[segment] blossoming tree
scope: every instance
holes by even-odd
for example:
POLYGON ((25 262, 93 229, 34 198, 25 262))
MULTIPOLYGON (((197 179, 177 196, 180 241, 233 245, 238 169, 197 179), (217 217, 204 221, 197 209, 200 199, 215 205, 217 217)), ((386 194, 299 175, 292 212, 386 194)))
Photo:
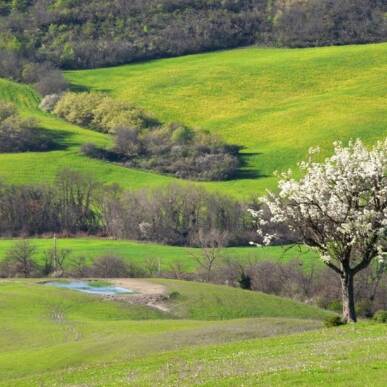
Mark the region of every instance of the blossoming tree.
MULTIPOLYGON (((356 322, 354 291, 354 275, 369 266, 373 259, 383 260, 386 256, 382 246, 382 240, 387 234, 387 139, 378 143, 370 150, 359 140, 349 143, 346 147, 338 142, 334 144, 334 154, 322 163, 314 161, 313 154, 319 151, 311 148, 309 160, 299 164, 303 176, 298 182, 293 178, 291 171, 280 175, 279 194, 269 193, 263 200, 271 210, 272 222, 285 224, 299 236, 301 242, 317 250, 324 263, 340 276, 342 285, 343 322, 356 322)), ((260 226, 258 232, 266 244, 270 243, 276 236, 264 234, 260 226)), ((259 211, 251 211, 259 219, 261 215, 259 211)), ((266 223, 263 220, 258 222, 262 226, 266 223)))

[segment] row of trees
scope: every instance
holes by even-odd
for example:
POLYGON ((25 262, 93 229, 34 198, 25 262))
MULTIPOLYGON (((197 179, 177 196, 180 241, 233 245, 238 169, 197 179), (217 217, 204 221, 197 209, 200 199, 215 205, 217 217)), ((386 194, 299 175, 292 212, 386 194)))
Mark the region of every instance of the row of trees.
POLYGON ((56 247, 56 239, 54 239, 54 246, 41 252, 37 250, 33 243, 28 240, 21 240, 16 242, 6 253, 4 258, 0 263, 0 278, 22 277, 26 278, 33 277, 43 277, 47 276, 54 277, 99 277, 106 278, 129 277, 143 277, 151 274, 148 269, 147 264, 143 267, 139 266, 115 256, 109 255, 104 255, 97 257, 92 261, 83 256, 74 256, 72 251, 68 249, 61 249, 56 247), (43 258, 37 259, 38 252, 43 258))
POLYGON ((72 170, 64 170, 59 172, 53 184, 44 186, 19 186, 0 184, 0 235, 5 236, 40 235, 47 233, 57 233, 72 235, 83 233, 110 236, 115 238, 144 240, 179 245, 199 245, 199 234, 213 229, 226 233, 228 244, 246 244, 253 236, 253 224, 251 215, 246 211, 247 206, 223 195, 207 192, 194 186, 170 186, 153 190, 149 189, 138 191, 125 191, 115 186, 104 186, 91 177, 72 170))
POLYGON ((48 111, 52 111, 59 116, 73 123, 114 135, 114 149, 102 149, 92 144, 84 144, 82 151, 86 156, 118 162, 128 167, 156 170, 157 172, 171 174, 177 177, 198 180, 225 180, 234 177, 239 167, 239 152, 241 148, 235 145, 227 145, 218 138, 208 132, 195 130, 180 124, 174 124, 164 125, 147 113, 129 103, 117 100, 107 95, 100 93, 76 93, 68 92, 61 96, 50 95, 44 98, 41 104, 42 108, 48 111))
POLYGON ((121 64, 134 61, 255 44, 284 45, 294 47, 371 42, 383 41, 387 37, 384 18, 386 7, 384 0, 178 0, 115 0, 107 2, 102 0, 81 1, 37 0, 26 1, 0 0, 0 75, 35 83, 43 94, 66 86, 64 80, 53 68, 87 68, 121 64))

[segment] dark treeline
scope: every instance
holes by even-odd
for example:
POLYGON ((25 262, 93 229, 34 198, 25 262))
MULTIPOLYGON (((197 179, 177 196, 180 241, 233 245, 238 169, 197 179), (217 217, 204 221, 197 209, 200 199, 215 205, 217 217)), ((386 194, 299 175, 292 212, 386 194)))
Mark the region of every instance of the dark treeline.
POLYGON ((227 197, 216 193, 210 193, 191 185, 183 186, 171 186, 156 190, 124 191, 115 186, 105 186, 97 182, 91 177, 72 170, 63 170, 57 176, 53 185, 45 186, 19 186, 0 184, 0 236, 29 236, 56 233, 64 235, 88 234, 109 236, 115 238, 133 239, 180 245, 201 246, 202 236, 214 231, 222 234, 222 244, 247 244, 255 235, 253 223, 245 205, 227 197))
POLYGON ((56 91, 64 87, 63 77, 51 66, 67 69, 74 68, 89 68, 127 63, 133 61, 172 56, 256 44, 301 47, 323 45, 375 42, 386 40, 385 16, 386 4, 384 0, 115 0, 111 1, 95 0, 88 1, 74 0, 0 0, 0 75, 36 84, 43 95, 52 92, 55 84, 56 91))

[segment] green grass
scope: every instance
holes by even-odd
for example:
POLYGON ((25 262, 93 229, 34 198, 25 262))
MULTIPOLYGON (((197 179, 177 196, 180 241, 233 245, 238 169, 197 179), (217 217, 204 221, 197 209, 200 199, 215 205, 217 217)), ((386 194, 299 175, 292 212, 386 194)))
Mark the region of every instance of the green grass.
POLYGON ((387 70, 387 44, 371 45, 301 49, 273 49, 247 48, 154 61, 146 63, 86 71, 67 72, 66 76, 74 85, 110 93, 117 98, 134 102, 157 115, 162 121, 179 121, 192 126, 208 129, 230 142, 244 145, 248 165, 240 176, 258 175, 262 178, 245 178, 222 183, 213 183, 208 186, 220 186, 225 191, 241 195, 262 191, 268 187, 273 188, 275 180, 271 177, 274 170, 286 170, 305 157, 308 147, 320 145, 327 155, 334 141, 360 137, 369 144, 387 134, 386 96, 387 70))
MULTIPOLYGON (((185 272, 192 272, 199 266, 196 258, 201 256, 201 249, 195 248, 179 247, 139 242, 89 238, 75 238, 73 239, 57 239, 57 247, 61 249, 70 249, 72 258, 84 256, 89 263, 96 257, 108 254, 116 255, 135 263, 144 266, 144 262, 150 259, 160 259, 161 268, 164 270, 170 269, 170 265, 179 262, 185 272)), ((285 262, 296 258, 302 261, 306 271, 314 267, 321 267, 323 263, 319 259, 315 252, 303 248, 299 250, 297 247, 290 249, 286 247, 276 246, 264 247, 260 248, 259 247, 232 247, 223 249, 220 256, 226 259, 228 258, 246 262, 260 260, 268 260, 278 262, 285 262)), ((37 251, 35 257, 38 262, 42 262, 44 251, 53 247, 53 239, 31 239, 31 242, 35 247, 37 251)), ((6 256, 6 252, 15 244, 16 240, 12 239, 0 239, 0 261, 6 256)), ((71 257, 68 262, 70 265, 71 257)))
POLYGON ((315 308, 275 297, 220 286, 170 281, 160 281, 171 291, 179 291, 184 302, 184 308, 177 299, 170 303, 170 313, 164 313, 140 306, 130 305, 72 291, 44 286, 33 280, 1 280, 0 285, 0 386, 64 386, 85 385, 89 386, 156 385, 185 385, 202 384, 210 386, 219 385, 311 385, 382 386, 387 368, 387 324, 360 323, 356 326, 324 329, 320 320, 327 313, 315 308), (225 305, 229 310, 225 315, 225 305))
POLYGON ((224 286, 209 284, 198 284, 194 282, 165 280, 156 280, 157 283, 165 284, 168 288, 170 292, 177 292, 178 295, 172 302, 174 313, 181 318, 186 318, 198 320, 231 319, 250 317, 269 317, 323 319, 331 314, 331 313, 321 309, 292 301, 292 300, 256 292, 224 286))
POLYGON ((147 172, 125 168, 112 164, 82 156, 79 149, 83 143, 92 142, 101 146, 111 145, 111 139, 107 135, 75 126, 53 116, 40 111, 38 107, 40 98, 30 87, 2 79, 0 79, 0 100, 14 102, 24 116, 37 118, 40 127, 56 132, 57 137, 61 145, 67 149, 57 151, 16 153, 0 154, 0 178, 10 183, 22 184, 41 183, 49 183, 53 181, 58 171, 64 168, 71 168, 93 176, 100 181, 108 183, 118 183, 125 188, 132 189, 140 188, 145 186, 152 187, 170 183, 176 179, 147 172))
MULTIPOLYGON (((119 386, 125 384, 140 386, 151 386, 156 379, 159 386, 177 385, 182 386, 198 385, 205 386, 318 386, 354 386, 358 387, 371 386, 384 387, 387 370, 387 325, 367 324, 360 323, 355 327, 348 326, 334 329, 303 333, 282 337, 264 338, 220 345, 204 346, 147 356, 141 359, 114 364, 109 364, 102 368, 87 367, 62 373, 59 379, 62 384, 81 383, 96 386, 119 386)), ((47 379, 50 383, 58 380, 58 375, 47 379)))
MULTIPOLYGON (((192 126, 208 129, 230 142, 244 145, 246 165, 237 179, 225 182, 200 183, 199 185, 243 198, 275 186, 274 170, 294 167, 297 161, 304 158, 309 146, 320 144, 326 155, 330 151, 333 140, 359 137, 371 144, 386 134, 386 118, 387 44, 369 45, 304 49, 273 49, 247 48, 161 60, 104 69, 68 72, 66 76, 75 86, 108 92, 115 97, 131 101, 153 113, 163 121, 179 121, 192 126)), ((89 142, 105 145, 111 143, 107 136, 80 128, 38 111, 39 97, 28 87, 0 79, 0 99, 15 102, 23 114, 36 116, 43 128, 58 131, 63 143, 69 147, 65 150, 42 153, 0 154, 0 176, 7 181, 17 183, 50 182, 59 168, 69 167, 86 172, 105 182, 115 182, 127 188, 156 187, 180 180, 154 173, 124 168, 81 156, 79 150, 82 143, 89 142)))
MULTIPOLYGON (((239 309, 239 319, 220 321, 209 321, 215 304, 205 306, 194 297, 190 302, 192 306, 197 303, 203 312, 208 308, 208 316, 201 315, 199 320, 188 320, 174 317, 175 306, 171 304, 171 312, 166 314, 146 307, 111 301, 73 291, 44 286, 34 281, 17 280, 7 281, 2 280, 0 286, 0 384, 5 385, 23 385, 52 384, 53 377, 58 382, 61 372, 65 370, 88 366, 100 367, 112 362, 132 360, 150 354, 160 353, 186 347, 228 342, 244 339, 285 334, 320 328, 321 324, 320 318, 326 313, 314 308, 286 300, 282 304, 283 312, 289 317, 283 319, 273 318, 273 311, 269 309, 265 310, 257 308, 253 314, 248 310, 244 295, 235 289, 214 286, 219 304, 219 311, 223 310, 221 300, 234 300, 234 308, 239 309), (248 315, 256 318, 247 319, 248 315)), ((183 283, 163 281, 164 285, 171 289, 179 288, 184 298, 190 298, 195 287, 202 293, 204 284, 190 284, 189 291, 183 283)), ((250 293, 250 300, 255 299, 257 305, 260 299, 266 306, 271 298, 275 306, 278 301, 276 297, 267 296, 257 293, 250 293)), ((234 317, 230 312, 228 318, 234 317)))

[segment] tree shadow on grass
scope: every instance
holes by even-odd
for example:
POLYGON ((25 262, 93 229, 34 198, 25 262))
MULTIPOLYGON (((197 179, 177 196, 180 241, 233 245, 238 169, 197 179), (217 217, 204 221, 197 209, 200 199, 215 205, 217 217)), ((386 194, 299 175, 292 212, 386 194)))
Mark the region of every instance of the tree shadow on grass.
POLYGON ((74 135, 69 132, 61 130, 43 128, 37 126, 36 131, 39 137, 39 141, 43 144, 42 149, 37 149, 32 150, 35 152, 44 152, 66 150, 69 146, 74 145, 69 139, 74 135))
POLYGON ((253 152, 249 153, 243 153, 239 154, 240 166, 234 177, 230 180, 253 179, 255 179, 268 177, 268 175, 262 173, 257 169, 253 167, 252 166, 251 159, 262 154, 263 153, 256 152, 253 152))
POLYGON ((91 88, 83 85, 74 83, 70 83, 69 88, 70 91, 73 92, 90 92, 91 90, 91 88))
POLYGON ((70 83, 69 88, 71 92, 75 92, 78 93, 95 91, 95 92, 107 94, 111 93, 112 89, 107 88, 94 90, 90 87, 80 84, 74 83, 70 83))

